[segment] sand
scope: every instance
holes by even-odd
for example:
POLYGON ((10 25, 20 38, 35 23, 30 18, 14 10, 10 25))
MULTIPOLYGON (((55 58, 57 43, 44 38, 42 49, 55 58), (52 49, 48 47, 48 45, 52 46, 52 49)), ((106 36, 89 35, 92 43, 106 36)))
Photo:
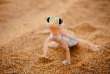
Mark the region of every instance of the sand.
POLYGON ((72 74, 76 73, 83 74, 87 73, 94 74, 98 73, 99 74, 109 74, 110 72, 110 1, 108 0, 0 0, 0 74, 14 73, 15 74, 22 74, 26 73, 27 74, 72 74), (43 54, 42 51, 43 46, 44 42, 47 38, 49 35, 48 29, 46 26, 46 17, 48 17, 49 16, 62 17, 64 21, 65 25, 65 28, 73 32, 79 37, 90 41, 95 44, 100 46, 99 48, 99 52, 95 52, 91 51, 87 45, 77 45, 76 47, 70 48, 71 56, 71 61, 72 65, 68 66, 64 66, 62 63, 63 60, 65 60, 65 49, 60 46, 56 48, 49 48, 48 51, 48 59, 42 58, 41 55, 43 54))

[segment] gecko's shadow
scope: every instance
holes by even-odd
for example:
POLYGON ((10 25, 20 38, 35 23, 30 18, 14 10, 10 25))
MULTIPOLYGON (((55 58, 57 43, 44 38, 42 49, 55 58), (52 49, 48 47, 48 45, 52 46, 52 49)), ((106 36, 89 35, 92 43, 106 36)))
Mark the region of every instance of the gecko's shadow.
POLYGON ((70 51, 74 51, 75 49, 79 49, 79 46, 78 45, 74 45, 76 46, 69 47, 70 51))
POLYGON ((46 58, 42 57, 40 57, 38 61, 40 63, 45 64, 49 63, 53 61, 53 59, 46 58))
POLYGON ((75 58, 75 57, 80 55, 81 51, 81 49, 79 45, 74 46, 70 47, 69 46, 71 58, 75 58))

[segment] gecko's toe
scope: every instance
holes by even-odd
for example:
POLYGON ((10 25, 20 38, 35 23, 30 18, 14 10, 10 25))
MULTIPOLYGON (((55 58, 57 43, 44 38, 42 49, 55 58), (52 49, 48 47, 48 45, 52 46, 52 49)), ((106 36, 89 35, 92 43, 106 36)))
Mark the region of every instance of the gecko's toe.
POLYGON ((98 47, 100 46, 96 45, 95 47, 91 47, 89 48, 93 51, 99 51, 99 48, 98 47))
POLYGON ((62 63, 62 64, 67 65, 71 65, 71 63, 67 63, 67 61, 65 59, 62 63))
POLYGON ((48 44, 48 47, 57 47, 59 45, 55 42, 52 42, 48 44))

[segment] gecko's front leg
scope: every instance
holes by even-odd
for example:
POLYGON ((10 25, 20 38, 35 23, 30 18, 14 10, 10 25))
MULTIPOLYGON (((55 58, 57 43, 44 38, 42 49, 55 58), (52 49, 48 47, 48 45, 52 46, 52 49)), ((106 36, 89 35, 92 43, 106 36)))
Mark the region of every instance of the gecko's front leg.
POLYGON ((71 65, 70 60, 70 51, 68 47, 68 46, 64 40, 61 40, 62 47, 63 46, 66 50, 66 61, 65 59, 62 63, 65 65, 71 65))
POLYGON ((44 45, 43 50, 44 55, 42 57, 48 58, 47 57, 47 52, 48 48, 47 44, 52 41, 50 38, 50 37, 45 41, 44 45))

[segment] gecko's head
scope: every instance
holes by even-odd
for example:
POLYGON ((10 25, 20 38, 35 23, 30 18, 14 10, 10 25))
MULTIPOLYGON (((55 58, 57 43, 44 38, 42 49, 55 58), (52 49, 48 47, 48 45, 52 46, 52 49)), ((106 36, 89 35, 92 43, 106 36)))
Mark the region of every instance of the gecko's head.
POLYGON ((51 16, 46 19, 47 20, 46 25, 49 27, 59 28, 63 28, 64 26, 64 24, 62 18, 58 17, 55 17, 51 16))

